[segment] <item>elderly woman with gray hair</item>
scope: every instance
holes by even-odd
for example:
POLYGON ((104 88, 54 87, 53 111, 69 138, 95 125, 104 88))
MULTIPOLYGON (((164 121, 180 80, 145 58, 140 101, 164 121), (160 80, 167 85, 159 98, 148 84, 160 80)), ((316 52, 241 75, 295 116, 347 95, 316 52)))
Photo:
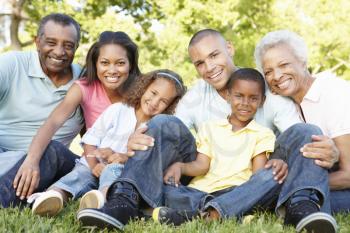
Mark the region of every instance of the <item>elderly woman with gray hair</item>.
MULTIPOLYGON (((350 208, 350 95, 350 83, 344 80, 334 77, 329 73, 325 73, 315 76, 311 75, 307 68, 307 48, 302 38, 298 35, 292 32, 285 30, 269 32, 258 44, 255 51, 255 57, 258 68, 264 75, 269 87, 273 93, 292 98, 296 104, 299 110, 301 118, 304 122, 316 125, 321 129, 322 135, 312 135, 312 141, 300 148, 301 155, 305 157, 313 160, 315 165, 328 169, 328 176, 321 180, 322 183, 328 182, 331 191, 324 189, 319 189, 320 186, 310 186, 308 181, 310 177, 305 177, 305 181, 299 182, 299 188, 313 190, 317 193, 318 198, 315 202, 311 196, 304 193, 299 195, 298 200, 288 208, 292 208, 305 200, 312 200, 315 205, 314 211, 301 211, 305 217, 312 212, 317 212, 320 207, 327 212, 337 212, 344 211, 349 212, 350 208)), ((288 184, 288 179, 284 185, 288 184)), ((290 171, 293 172, 293 166, 290 171)))

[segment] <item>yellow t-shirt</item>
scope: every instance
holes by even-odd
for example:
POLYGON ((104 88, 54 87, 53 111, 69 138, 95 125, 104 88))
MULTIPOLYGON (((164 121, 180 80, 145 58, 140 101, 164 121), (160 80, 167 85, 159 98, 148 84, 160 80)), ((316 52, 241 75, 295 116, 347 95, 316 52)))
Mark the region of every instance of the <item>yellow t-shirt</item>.
POLYGON ((197 140, 197 151, 208 156, 211 160, 209 170, 207 174, 203 176, 199 176, 194 178, 189 185, 191 187, 205 192, 210 193, 230 187, 240 185, 248 180, 252 174, 252 158, 257 155, 263 152, 273 152, 275 140, 275 136, 271 130, 258 124, 253 120, 244 128, 235 132, 232 131, 232 126, 226 118, 225 120, 213 121, 207 122, 201 125, 198 131, 197 140))

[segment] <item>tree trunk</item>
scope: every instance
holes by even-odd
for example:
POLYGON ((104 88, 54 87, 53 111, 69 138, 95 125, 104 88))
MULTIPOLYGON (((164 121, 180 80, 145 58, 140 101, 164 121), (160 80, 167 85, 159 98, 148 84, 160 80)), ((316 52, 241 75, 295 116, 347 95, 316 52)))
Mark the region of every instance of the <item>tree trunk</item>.
POLYGON ((22 19, 21 14, 22 9, 25 2, 25 0, 11 0, 12 11, 11 18, 10 30, 11 48, 15 50, 21 50, 22 48, 22 44, 20 40, 19 39, 19 27, 22 19))

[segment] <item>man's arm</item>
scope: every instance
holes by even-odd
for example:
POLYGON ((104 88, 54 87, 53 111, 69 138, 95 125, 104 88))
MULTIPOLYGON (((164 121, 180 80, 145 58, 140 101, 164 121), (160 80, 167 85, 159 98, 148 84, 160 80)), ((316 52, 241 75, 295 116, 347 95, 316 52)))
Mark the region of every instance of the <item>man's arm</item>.
POLYGON ((55 133, 64 123, 75 110, 78 106, 81 100, 81 93, 79 87, 73 84, 73 85, 69 90, 63 101, 56 107, 49 117, 45 122, 40 128, 35 136, 34 136, 27 155, 24 161, 18 171, 13 182, 13 185, 16 190, 16 195, 23 199, 26 197, 30 196, 38 185, 40 180, 40 173, 39 164, 42 156, 52 137, 55 133))

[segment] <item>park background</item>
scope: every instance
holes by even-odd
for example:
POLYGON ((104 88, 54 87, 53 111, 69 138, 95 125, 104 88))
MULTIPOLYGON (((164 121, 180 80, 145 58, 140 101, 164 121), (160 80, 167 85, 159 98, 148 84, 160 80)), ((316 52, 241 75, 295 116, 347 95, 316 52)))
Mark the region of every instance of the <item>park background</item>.
MULTIPOLYGON (((82 39, 75 58, 75 62, 83 66, 88 49, 102 31, 106 30, 115 31, 124 31, 138 44, 140 53, 140 66, 143 73, 154 69, 165 68, 171 69, 179 73, 184 79, 187 85, 191 86, 197 78, 197 74, 188 57, 187 46, 191 35, 202 28, 213 28, 221 32, 235 47, 234 63, 241 67, 255 67, 253 53, 256 44, 267 32, 280 29, 288 29, 299 33, 305 40, 308 46, 309 68, 311 73, 316 73, 328 70, 335 73, 342 78, 350 80, 350 0, 344 0, 180 0, 55 0, 0 0, 0 53, 12 50, 26 50, 35 49, 33 41, 40 20, 43 16, 52 12, 59 12, 71 15, 82 25, 82 39)), ((13 209, 0 211, 0 218, 1 232, 73 232, 82 230, 75 220, 76 203, 72 203, 58 218, 48 219, 32 216, 28 210, 20 211, 13 209)), ((127 232, 264 232, 293 232, 292 229, 283 229, 280 220, 265 213, 260 213, 250 223, 243 225, 237 223, 233 220, 222 224, 212 223, 208 225, 200 222, 189 223, 182 227, 178 228, 161 227, 151 223, 136 223, 127 228, 127 232)), ((337 219, 340 225, 340 232, 350 232, 350 218, 346 215, 338 215, 337 219)), ((78 138, 72 148, 76 153, 80 153, 80 149, 77 145, 78 138)))

